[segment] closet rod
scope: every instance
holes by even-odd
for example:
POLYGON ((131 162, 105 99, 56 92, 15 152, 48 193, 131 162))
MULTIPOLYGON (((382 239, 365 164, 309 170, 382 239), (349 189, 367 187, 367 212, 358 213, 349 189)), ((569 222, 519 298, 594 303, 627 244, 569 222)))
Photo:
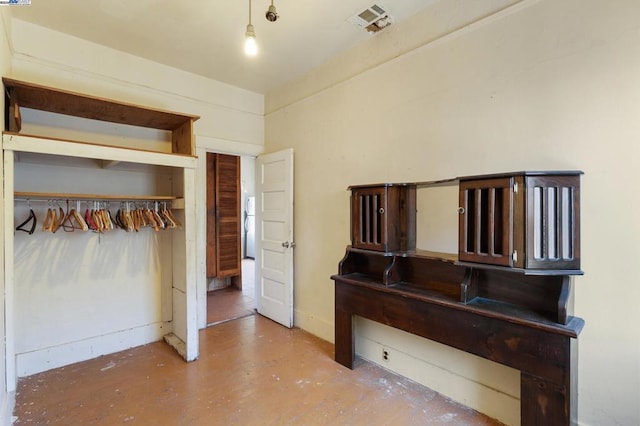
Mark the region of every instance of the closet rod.
POLYGON ((77 200, 92 200, 115 201, 169 201, 178 200, 180 197, 172 196, 158 196, 124 195, 102 194, 85 194, 63 193, 24 192, 20 191, 16 191, 14 194, 14 199, 19 200, 53 200, 51 199, 64 200, 68 199, 77 200))

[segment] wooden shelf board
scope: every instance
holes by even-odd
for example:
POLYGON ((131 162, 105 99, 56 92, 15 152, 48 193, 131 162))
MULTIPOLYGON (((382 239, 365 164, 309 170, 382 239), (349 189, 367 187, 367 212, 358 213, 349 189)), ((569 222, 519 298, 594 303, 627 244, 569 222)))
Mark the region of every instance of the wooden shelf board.
POLYGON ((84 142, 62 139, 20 134, 11 132, 3 132, 3 149, 16 151, 27 152, 104 160, 112 162, 126 162, 185 168, 196 168, 197 156, 174 153, 169 153, 140 149, 84 142))
POLYGON ((198 120, 200 116, 172 112, 88 95, 48 87, 40 85, 16 80, 4 77, 3 81, 5 88, 11 97, 17 102, 18 106, 56 113, 109 122, 157 129, 172 130, 179 128, 186 122, 198 120))
POLYGON ((179 197, 171 196, 143 195, 128 195, 106 194, 89 194, 67 193, 56 193, 34 192, 16 191, 14 194, 14 198, 23 199, 62 199, 85 200, 110 200, 133 201, 170 201, 177 200, 179 197))
POLYGON ((583 271, 579 269, 533 269, 504 266, 470 262, 461 261, 457 261, 456 264, 461 266, 479 269, 487 269, 508 271, 525 275, 546 276, 576 275, 584 275, 583 271))
POLYGON ((83 145, 121 149, 137 152, 149 153, 182 157, 187 158, 198 158, 193 155, 169 152, 164 152, 152 150, 113 145, 67 139, 35 135, 5 131, 2 135, 17 137, 31 138, 35 139, 46 140, 54 142, 66 142, 83 145))
POLYGON ((347 250, 353 252, 386 257, 415 257, 426 258, 434 260, 438 260, 451 263, 458 263, 458 258, 457 254, 424 250, 419 249, 411 251, 385 252, 362 249, 349 246, 348 245, 347 250))
POLYGON ((445 262, 456 263, 458 260, 458 255, 454 253, 436 252, 434 251, 422 250, 419 249, 414 252, 415 257, 419 257, 424 258, 435 260, 440 260, 445 262))

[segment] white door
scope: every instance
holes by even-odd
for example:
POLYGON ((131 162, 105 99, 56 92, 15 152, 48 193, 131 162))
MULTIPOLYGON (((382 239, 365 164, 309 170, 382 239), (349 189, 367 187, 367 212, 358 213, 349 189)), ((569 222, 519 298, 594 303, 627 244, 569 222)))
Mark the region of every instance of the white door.
POLYGON ((295 243, 293 237, 293 148, 260 156, 256 160, 256 198, 255 202, 256 224, 256 296, 258 313, 267 317, 289 328, 293 327, 293 255, 295 243))

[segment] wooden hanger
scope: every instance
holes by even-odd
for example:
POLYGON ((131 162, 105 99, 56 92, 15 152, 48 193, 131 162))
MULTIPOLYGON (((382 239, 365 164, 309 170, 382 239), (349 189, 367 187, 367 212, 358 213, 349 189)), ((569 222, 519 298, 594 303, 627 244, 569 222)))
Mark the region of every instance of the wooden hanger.
POLYGON ((45 219, 42 226, 42 232, 51 231, 52 224, 55 220, 54 214, 55 216, 55 214, 52 208, 50 206, 47 211, 45 219))
POLYGON ((157 203, 155 207, 155 208, 152 212, 153 217, 161 230, 166 228, 166 226, 165 222, 157 210, 157 203))
POLYGON ((75 209, 72 209, 73 218, 78 225, 82 231, 88 231, 89 229, 88 225, 81 214, 75 209))
POLYGON ((126 207, 126 208, 122 210, 121 219, 122 223, 126 226, 124 228, 126 232, 132 232, 134 229, 133 218, 132 220, 131 214, 129 209, 129 205, 127 202, 126 207))
POLYGON ((104 210, 103 208, 103 215, 108 226, 108 230, 112 230, 116 228, 116 227, 113 221, 111 214, 109 210, 105 208, 104 210))
POLYGON ((151 225, 156 232, 160 230, 161 228, 160 224, 158 222, 154 216, 152 211, 151 210, 147 208, 144 212, 147 217, 148 220, 151 225))
POLYGON ((63 231, 68 232, 73 232, 77 229, 81 229, 75 227, 73 223, 74 216, 73 215, 73 209, 69 209, 69 200, 67 200, 67 213, 63 220, 61 224, 63 231))
POLYGON ((54 233, 58 230, 64 221, 66 215, 62 207, 59 207, 59 210, 57 216, 56 214, 56 210, 55 208, 53 209, 54 213, 53 220, 51 228, 51 232, 54 233))
POLYGON ((164 202, 163 207, 160 211, 160 214, 164 220, 165 221, 166 227, 173 229, 177 227, 177 225, 174 219, 169 213, 169 212, 166 207, 166 202, 165 204, 164 202))
POLYGON ((49 225, 48 230, 49 231, 53 233, 57 222, 58 222, 58 215, 57 210, 54 206, 52 209, 51 207, 51 220, 49 225))
POLYGON ((165 204, 164 212, 165 210, 165 212, 175 224, 175 227, 179 228, 182 226, 179 220, 173 214, 171 209, 167 209, 165 204))
POLYGON ((131 213, 132 221, 135 232, 139 232, 141 225, 141 219, 140 210, 138 209, 134 209, 131 213))

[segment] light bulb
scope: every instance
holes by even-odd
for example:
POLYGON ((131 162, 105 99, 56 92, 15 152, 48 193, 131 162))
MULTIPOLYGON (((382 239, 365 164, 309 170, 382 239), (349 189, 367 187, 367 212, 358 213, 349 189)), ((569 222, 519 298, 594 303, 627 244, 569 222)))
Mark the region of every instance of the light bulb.
POLYGON ((244 50, 246 55, 251 56, 255 56, 257 53, 257 46, 255 34, 252 24, 248 24, 245 35, 245 39, 244 50))
POLYGON ((257 45, 256 41, 255 36, 247 36, 245 41, 244 48, 245 53, 249 56, 255 56, 257 53, 257 45))

